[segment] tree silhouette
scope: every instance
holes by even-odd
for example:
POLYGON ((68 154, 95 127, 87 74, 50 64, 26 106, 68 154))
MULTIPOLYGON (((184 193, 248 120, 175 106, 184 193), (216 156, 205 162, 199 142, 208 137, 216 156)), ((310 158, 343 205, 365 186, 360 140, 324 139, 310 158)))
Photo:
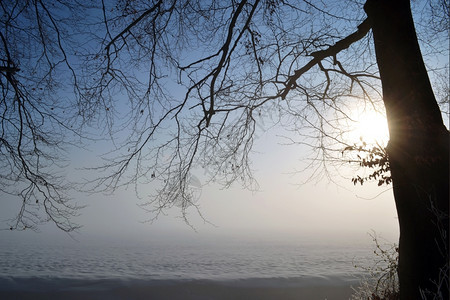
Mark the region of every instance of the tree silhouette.
MULTIPOLYGON (((71 231, 77 227, 69 219, 77 210, 64 194, 63 180, 52 174, 68 135, 82 137, 86 135, 85 126, 100 125, 118 146, 106 155, 104 164, 93 168, 99 175, 89 187, 96 191, 112 191, 121 186, 146 182, 159 182, 160 188, 146 207, 157 213, 178 205, 184 216, 188 208, 196 205, 191 186, 193 169, 200 167, 205 169, 209 179, 227 187, 237 181, 249 188, 255 187, 249 160, 254 140, 262 124, 269 122, 294 130, 304 143, 314 147, 319 168, 355 145, 344 139, 345 131, 340 122, 348 119, 354 103, 375 107, 382 102, 386 110, 391 140, 379 161, 360 162, 365 167, 381 166, 370 178, 392 181, 400 226, 399 259, 399 280, 402 299, 416 299, 430 291, 448 299, 448 261, 449 137, 437 102, 447 105, 447 90, 443 88, 443 101, 435 99, 419 47, 409 1, 286 1, 152 1, 126 0, 91 2, 32 0, 2 2, 1 61, 2 114, 0 148, 2 159, 1 190, 6 193, 19 196, 23 205, 11 228, 27 228, 51 218, 62 230, 71 231)), ((420 20, 428 24, 422 45, 430 54, 447 56, 448 4, 446 0, 430 0, 417 3, 423 12, 420 20)), ((439 74, 445 78, 449 63, 443 68, 431 68, 432 75, 439 74)))

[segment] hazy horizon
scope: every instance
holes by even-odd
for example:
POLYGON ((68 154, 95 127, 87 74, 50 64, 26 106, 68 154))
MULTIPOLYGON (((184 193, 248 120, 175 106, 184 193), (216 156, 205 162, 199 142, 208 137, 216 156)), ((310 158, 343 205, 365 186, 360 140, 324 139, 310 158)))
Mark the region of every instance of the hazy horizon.
MULTIPOLYGON (((74 192, 72 196, 75 202, 86 207, 79 211, 80 215, 72 220, 83 227, 72 235, 76 240, 83 240, 90 237, 111 240, 130 239, 141 240, 147 237, 165 239, 177 239, 181 237, 196 239, 200 237, 216 238, 258 238, 301 237, 317 239, 370 239, 368 233, 373 231, 392 242, 398 242, 398 226, 391 186, 377 187, 375 182, 354 186, 350 179, 335 175, 334 182, 325 179, 318 182, 300 183, 308 178, 309 172, 292 173, 305 162, 300 151, 306 151, 299 146, 284 146, 272 135, 266 134, 257 141, 253 167, 260 187, 258 191, 252 192, 235 185, 228 189, 222 189, 217 183, 202 186, 200 198, 197 203, 204 220, 198 214, 194 208, 188 209, 188 220, 193 228, 184 222, 177 207, 170 210, 152 223, 144 222, 155 216, 138 207, 145 199, 138 199, 133 188, 117 190, 113 195, 93 194, 74 192)), ((65 232, 59 232, 51 222, 39 227, 40 232, 0 231, 2 237, 10 236, 14 239, 30 238, 33 234, 38 238, 55 239, 70 239, 65 232)), ((83 177, 86 171, 81 169, 95 160, 95 154, 91 153, 91 158, 76 152, 68 172, 72 180, 83 177)), ((14 215, 17 204, 12 201, 6 202, 5 208, 0 213, 0 218, 3 222, 14 215)), ((139 185, 141 196, 152 193, 156 187, 143 184, 139 185)), ((194 174, 203 185, 203 175, 201 170, 194 174)))

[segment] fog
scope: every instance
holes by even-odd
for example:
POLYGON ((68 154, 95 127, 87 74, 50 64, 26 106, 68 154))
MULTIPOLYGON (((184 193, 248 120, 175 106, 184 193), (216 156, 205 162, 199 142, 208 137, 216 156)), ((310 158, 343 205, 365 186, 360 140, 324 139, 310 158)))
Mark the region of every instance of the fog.
MULTIPOLYGON (((297 172, 305 163, 305 146, 290 146, 280 145, 278 140, 274 135, 262 137, 257 143, 252 157, 254 173, 259 185, 258 191, 249 191, 236 184, 225 190, 217 184, 202 185, 198 203, 198 211, 194 208, 189 209, 187 216, 188 224, 181 217, 180 209, 176 207, 162 214, 152 222, 148 222, 156 215, 144 211, 139 205, 148 200, 145 195, 152 193, 156 187, 148 185, 138 185, 139 193, 143 198, 138 198, 133 187, 119 189, 114 194, 106 195, 99 193, 92 194, 77 192, 71 193, 75 202, 87 206, 80 211, 80 215, 72 220, 83 226, 80 230, 70 235, 60 231, 51 223, 41 226, 39 232, 0 231, 2 239, 15 240, 26 239, 39 241, 102 240, 117 241, 195 241, 201 239, 258 239, 262 240, 291 239, 326 241, 370 241, 369 233, 373 232, 391 242, 397 242, 399 232, 391 186, 378 187, 373 182, 355 186, 347 176, 330 173, 330 178, 305 183, 311 174, 312 170, 297 172)), ((96 175, 82 168, 96 161, 95 152, 82 153, 78 151, 71 156, 72 162, 68 175, 73 180, 96 175)), ((4 208, 0 214, 4 228, 7 219, 13 217, 19 207, 12 201, 4 201, 4 208)), ((203 184, 205 174, 201 170, 193 175, 203 184)), ((353 171, 347 170, 350 175, 353 171)))

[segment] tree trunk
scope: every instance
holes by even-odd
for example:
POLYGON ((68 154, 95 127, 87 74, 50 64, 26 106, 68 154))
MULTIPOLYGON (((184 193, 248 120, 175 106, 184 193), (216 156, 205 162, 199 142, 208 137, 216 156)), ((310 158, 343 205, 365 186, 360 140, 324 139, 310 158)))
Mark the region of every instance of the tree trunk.
MULTIPOLYGON (((449 133, 444 125, 441 114, 430 83, 419 47, 408 0, 367 0, 365 10, 371 22, 378 66, 382 82, 383 96, 389 127, 390 139, 387 149, 393 182, 393 188, 400 229, 399 254, 399 263, 400 299, 421 299, 421 291, 441 292, 443 299, 449 299, 448 268, 449 196, 449 133), (446 277, 445 284, 439 283, 446 277)), ((428 295, 427 299, 434 299, 428 295)))

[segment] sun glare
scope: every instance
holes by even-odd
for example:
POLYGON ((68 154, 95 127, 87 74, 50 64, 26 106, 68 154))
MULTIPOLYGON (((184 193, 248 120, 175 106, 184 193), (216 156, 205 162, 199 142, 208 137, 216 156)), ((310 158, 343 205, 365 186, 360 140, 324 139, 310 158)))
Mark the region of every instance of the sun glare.
POLYGON ((356 121, 352 125, 349 138, 355 142, 362 140, 369 144, 373 144, 377 143, 381 145, 387 145, 389 138, 387 122, 386 117, 379 112, 373 111, 374 110, 361 112, 356 110, 356 111, 352 119, 356 121))

